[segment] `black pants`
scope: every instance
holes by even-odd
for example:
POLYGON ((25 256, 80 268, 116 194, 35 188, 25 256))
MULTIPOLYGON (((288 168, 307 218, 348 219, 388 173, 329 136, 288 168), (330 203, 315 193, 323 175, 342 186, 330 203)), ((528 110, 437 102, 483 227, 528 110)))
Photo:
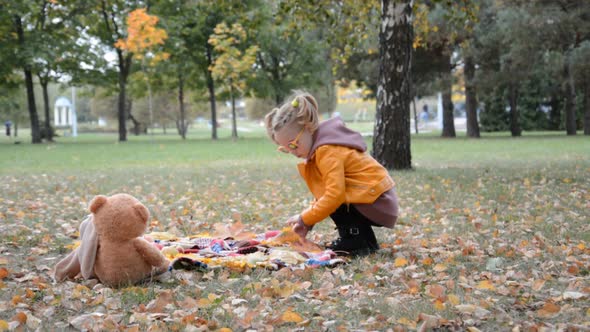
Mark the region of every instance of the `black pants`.
POLYGON ((382 227, 381 225, 375 223, 366 217, 361 213, 351 204, 342 204, 337 210, 330 215, 331 219, 335 222, 336 225, 367 225, 371 226, 382 227))

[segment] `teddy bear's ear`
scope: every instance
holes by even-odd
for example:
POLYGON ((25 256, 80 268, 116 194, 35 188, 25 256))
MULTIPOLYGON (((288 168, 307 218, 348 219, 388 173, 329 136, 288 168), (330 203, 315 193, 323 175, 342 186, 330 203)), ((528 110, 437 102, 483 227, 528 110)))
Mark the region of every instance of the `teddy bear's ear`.
POLYGON ((148 220, 150 215, 149 212, 149 210, 142 204, 138 203, 133 206, 133 207, 137 215, 140 216, 143 221, 147 221, 148 220))
POLYGON ((107 197, 103 195, 98 195, 94 197, 90 204, 90 205, 89 209, 91 213, 96 213, 100 207, 102 207, 107 201, 107 197))

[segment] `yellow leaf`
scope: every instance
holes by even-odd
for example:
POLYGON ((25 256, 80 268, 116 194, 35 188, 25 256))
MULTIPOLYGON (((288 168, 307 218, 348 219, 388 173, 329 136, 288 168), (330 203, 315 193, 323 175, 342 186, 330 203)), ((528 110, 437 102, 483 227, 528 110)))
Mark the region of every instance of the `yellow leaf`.
POLYGON ((21 297, 20 295, 16 295, 12 297, 11 303, 15 306, 19 303, 23 302, 21 297))
POLYGON ((402 317, 397 320, 397 323, 404 325, 412 329, 415 329, 417 325, 417 323, 416 322, 405 317, 402 317))
POLYGON ((292 311, 288 310, 282 314, 281 319, 285 322, 295 323, 299 323, 304 320, 303 319, 300 315, 292 311))
POLYGON ((423 259, 422 262, 423 265, 428 266, 432 264, 434 262, 432 258, 431 257, 427 257, 423 259))
POLYGON ((16 217, 20 219, 21 219, 25 216, 25 212, 24 212, 21 210, 20 210, 16 213, 16 217))
POLYGON ((493 284, 490 280, 482 280, 477 286, 478 289, 495 290, 495 286, 493 284))
POLYGON ((401 257, 397 257, 394 262, 394 266, 396 267, 400 267, 404 266, 408 264, 408 262, 405 258, 401 257))
POLYGON ((447 268, 448 267, 444 264, 439 263, 434 266, 433 270, 437 272, 442 272, 446 270, 447 268))
POLYGON ((445 309, 445 306, 444 302, 439 299, 438 299, 434 301, 434 308, 437 310, 441 311, 445 309))
POLYGON ((448 297, 449 302, 454 305, 458 305, 460 302, 460 300, 458 296, 454 294, 449 294, 448 297))
POLYGON ((0 265, 7 265, 8 263, 8 262, 7 258, 3 257, 0 257, 0 265))
POLYGON ((584 243, 579 243, 577 246, 577 248, 581 250, 585 250, 585 248, 586 248, 584 243))
POLYGON ((200 298, 198 301, 198 306, 199 308, 203 308, 208 307, 211 303, 211 301, 205 298, 200 298))
POLYGON ((7 322, 4 320, 0 320, 0 331, 8 331, 9 329, 9 327, 8 322, 7 322))
POLYGON ((220 332, 232 332, 232 329, 224 327, 218 330, 220 332))

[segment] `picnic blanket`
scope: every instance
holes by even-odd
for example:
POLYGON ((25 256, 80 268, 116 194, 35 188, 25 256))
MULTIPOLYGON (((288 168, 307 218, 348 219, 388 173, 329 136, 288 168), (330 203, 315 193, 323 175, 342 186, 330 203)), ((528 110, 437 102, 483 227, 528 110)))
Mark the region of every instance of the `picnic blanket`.
POLYGON ((283 268, 301 268, 307 266, 317 267, 322 266, 332 267, 337 265, 347 263, 346 258, 339 257, 331 250, 327 250, 308 240, 302 239, 288 227, 281 230, 272 230, 257 234, 245 231, 245 228, 240 222, 228 225, 215 225, 216 231, 211 234, 205 233, 184 237, 179 237, 167 232, 153 232, 145 235, 146 240, 153 242, 172 263, 170 268, 179 269, 198 269, 229 268, 233 270, 243 271, 249 268, 263 268, 271 270, 277 270, 283 268))

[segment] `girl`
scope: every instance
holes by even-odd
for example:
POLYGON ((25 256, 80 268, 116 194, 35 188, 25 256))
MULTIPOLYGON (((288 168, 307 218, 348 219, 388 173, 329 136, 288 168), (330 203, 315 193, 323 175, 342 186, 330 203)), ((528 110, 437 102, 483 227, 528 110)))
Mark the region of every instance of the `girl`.
POLYGON ((393 181, 384 167, 366 153, 366 145, 360 134, 345 127, 343 121, 337 117, 319 123, 318 105, 314 97, 307 93, 298 91, 281 106, 274 109, 265 116, 265 123, 268 135, 278 146, 279 151, 292 154, 305 161, 298 164, 298 170, 315 198, 310 207, 286 221, 304 239, 315 224, 330 216, 335 223, 340 237, 329 244, 328 248, 336 252, 355 256, 368 254, 377 251, 379 247, 372 226, 393 228, 398 217, 398 204, 393 181))

